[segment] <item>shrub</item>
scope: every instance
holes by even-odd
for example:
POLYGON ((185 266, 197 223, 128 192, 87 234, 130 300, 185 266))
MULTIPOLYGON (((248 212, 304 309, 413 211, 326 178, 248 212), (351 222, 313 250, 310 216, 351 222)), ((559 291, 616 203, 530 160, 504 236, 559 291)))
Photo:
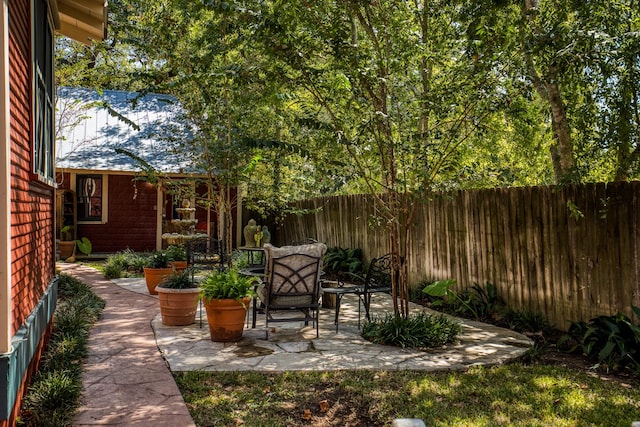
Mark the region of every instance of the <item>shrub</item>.
POLYGON ((456 283, 456 279, 450 279, 432 282, 423 288, 423 292, 428 295, 436 298, 432 303, 432 307, 441 307, 447 312, 475 320, 484 320, 497 321, 502 317, 504 309, 504 305, 498 296, 495 285, 489 282, 486 283, 484 288, 477 284, 475 284, 471 287, 471 291, 467 290, 458 292, 453 289, 456 283))
POLYGON ((105 278, 109 279, 125 277, 130 273, 142 273, 150 255, 147 253, 137 253, 129 249, 108 256, 104 269, 105 278))
POLYGON ((64 371, 41 372, 36 376, 23 403, 28 421, 28 425, 41 426, 54 426, 71 425, 71 420, 80 400, 82 386, 76 373, 64 371))
POLYGON ((323 263, 325 271, 330 274, 345 275, 343 274, 360 275, 364 272, 365 266, 362 258, 363 256, 361 248, 350 249, 346 249, 338 247, 333 247, 328 249, 323 259, 323 263))
POLYGON ((104 268, 104 274, 105 278, 110 279, 115 279, 123 277, 123 268, 120 266, 115 264, 107 263, 104 268))
POLYGON ((165 252, 171 261, 186 261, 187 257, 186 250, 184 245, 169 245, 165 251, 165 252))
MULTIPOLYGON (((586 356, 608 370, 619 371, 628 366, 640 374, 640 326, 633 323, 629 317, 619 311, 615 316, 598 316, 586 322, 572 322, 567 335, 563 336, 557 344, 565 345, 573 341, 577 343, 569 348, 569 352, 580 351, 586 356)), ((636 318, 640 319, 640 307, 633 306, 632 310, 636 318)))
POLYGON ((397 346, 404 348, 431 348, 438 347, 455 342, 460 332, 460 324, 443 315, 432 315, 423 313, 406 317, 389 315, 381 319, 375 319, 365 324, 362 331, 362 337, 374 343, 397 346))
POLYGON ((502 325, 521 333, 536 334, 551 335, 555 329, 541 313, 530 310, 508 310, 503 318, 498 325, 502 325))

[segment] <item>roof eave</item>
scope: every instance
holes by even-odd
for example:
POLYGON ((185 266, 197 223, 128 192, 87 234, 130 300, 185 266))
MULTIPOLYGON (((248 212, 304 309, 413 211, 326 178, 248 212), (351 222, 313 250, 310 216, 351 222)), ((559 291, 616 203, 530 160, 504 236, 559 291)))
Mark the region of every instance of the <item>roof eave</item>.
POLYGON ((86 44, 90 44, 91 40, 102 40, 106 38, 107 24, 107 15, 106 0, 55 0, 52 2, 55 23, 59 33, 78 41, 86 44))

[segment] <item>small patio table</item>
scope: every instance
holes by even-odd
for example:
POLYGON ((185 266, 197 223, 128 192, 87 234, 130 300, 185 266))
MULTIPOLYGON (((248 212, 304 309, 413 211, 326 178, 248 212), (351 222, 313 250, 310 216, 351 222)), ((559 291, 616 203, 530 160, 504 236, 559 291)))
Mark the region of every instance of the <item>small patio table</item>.
POLYGON ((265 262, 264 249, 261 247, 250 247, 242 246, 237 248, 239 251, 247 252, 248 256, 248 260, 249 266, 264 266, 265 262), (256 258, 260 258, 258 262, 256 262, 256 258))
MULTIPOLYGON (((254 265, 239 270, 240 274, 247 276, 257 277, 259 281, 254 286, 254 290, 255 292, 262 282, 265 276, 265 265, 254 265)), ((252 299, 252 303, 255 308, 253 311, 254 314, 252 320, 252 328, 256 328, 256 321, 255 314, 258 308, 255 304, 258 304, 258 299, 256 295, 252 299)), ((247 317, 247 328, 248 326, 248 315, 247 317)), ((258 249, 256 248, 250 248, 253 249, 258 249)))

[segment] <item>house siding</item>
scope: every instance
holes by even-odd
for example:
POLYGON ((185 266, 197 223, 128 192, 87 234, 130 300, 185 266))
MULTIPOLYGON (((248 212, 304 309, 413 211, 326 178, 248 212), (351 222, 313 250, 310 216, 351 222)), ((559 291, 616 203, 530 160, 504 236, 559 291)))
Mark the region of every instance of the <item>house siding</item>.
POLYGON ((10 120, 12 192, 11 224, 12 242, 12 297, 13 305, 12 334, 23 324, 42 296, 55 274, 53 254, 53 228, 54 196, 53 189, 31 181, 31 53, 29 47, 30 35, 29 2, 9 2, 10 30, 10 120))
POLYGON ((29 1, 8 1, 9 25, 9 77, 11 173, 11 260, 12 264, 10 330, 12 337, 12 352, 0 356, 0 426, 14 425, 20 406, 23 394, 38 365, 42 351, 51 333, 53 312, 56 306, 57 286, 54 280, 55 270, 53 243, 54 193, 53 188, 31 180, 32 113, 31 19, 29 1))

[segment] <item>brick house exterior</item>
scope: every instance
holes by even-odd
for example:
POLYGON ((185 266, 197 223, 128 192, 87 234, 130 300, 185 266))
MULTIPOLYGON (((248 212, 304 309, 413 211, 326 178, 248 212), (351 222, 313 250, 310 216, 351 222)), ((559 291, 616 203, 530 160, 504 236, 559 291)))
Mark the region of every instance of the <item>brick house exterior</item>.
POLYGON ((89 0, 78 6, 71 0, 3 0, 0 16, 0 44, 2 48, 0 74, 3 81, 0 91, 2 146, 0 153, 0 256, 0 421, 1 426, 14 425, 24 391, 38 366, 42 350, 50 335, 56 302, 54 218, 55 206, 53 123, 53 108, 55 95, 53 73, 53 44, 56 30, 84 42, 104 36, 105 1, 89 0), (65 13, 61 13, 57 7, 63 5, 65 13))

